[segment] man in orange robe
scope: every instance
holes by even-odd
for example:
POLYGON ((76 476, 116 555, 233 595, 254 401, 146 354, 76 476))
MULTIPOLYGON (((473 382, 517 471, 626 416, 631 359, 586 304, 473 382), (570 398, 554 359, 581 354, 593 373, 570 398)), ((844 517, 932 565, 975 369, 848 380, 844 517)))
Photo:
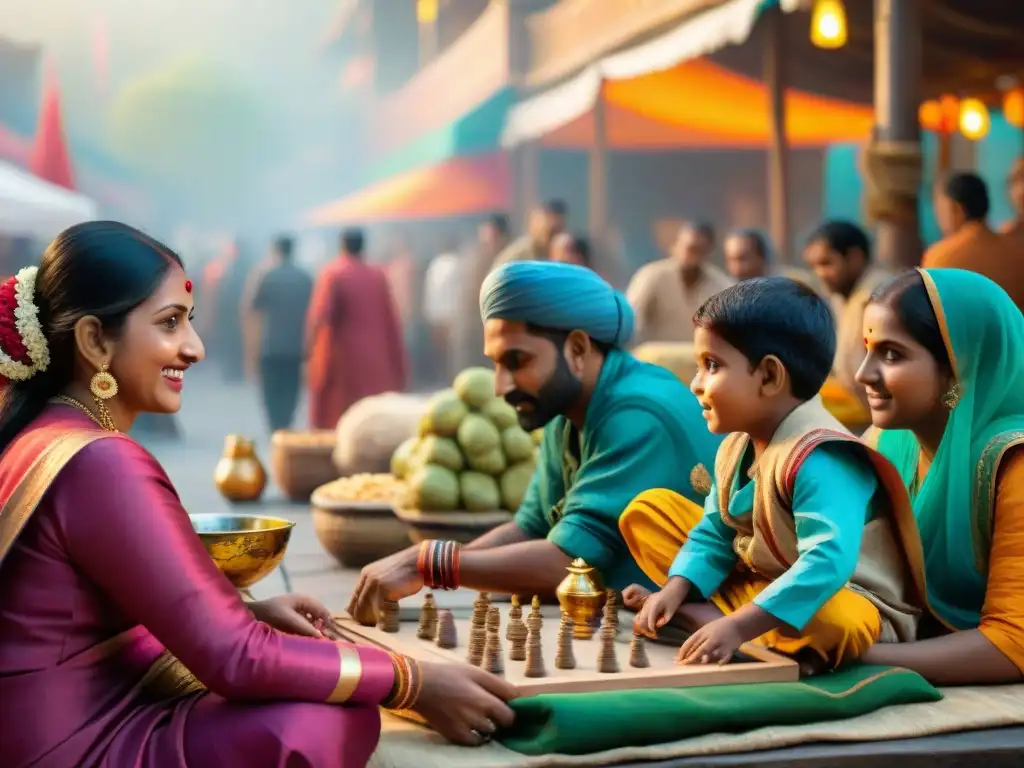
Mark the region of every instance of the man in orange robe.
POLYGON ((927 250, 922 261, 923 268, 956 268, 979 273, 1000 285, 1020 308, 1024 311, 1024 236, 995 233, 987 223, 990 207, 987 184, 974 173, 953 173, 935 189, 934 206, 938 222, 944 237, 927 250))
POLYGON ((383 269, 364 263, 364 237, 361 230, 351 229, 343 232, 340 255, 323 269, 317 278, 307 319, 307 347, 309 358, 307 374, 310 402, 309 420, 311 428, 332 429, 346 410, 359 399, 390 391, 402 391, 405 385, 406 373, 405 351, 400 324, 388 280, 383 269))

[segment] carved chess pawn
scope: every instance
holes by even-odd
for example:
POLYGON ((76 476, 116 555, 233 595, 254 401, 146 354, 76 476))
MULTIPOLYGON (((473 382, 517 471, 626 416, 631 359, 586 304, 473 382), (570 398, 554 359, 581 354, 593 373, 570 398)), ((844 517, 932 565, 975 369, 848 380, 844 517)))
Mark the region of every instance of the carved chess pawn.
POLYGON ((517 595, 511 595, 511 607, 509 611, 505 640, 512 643, 517 632, 517 625, 522 624, 525 631, 525 625, 522 620, 522 609, 519 599, 517 595))
POLYGON ((432 640, 436 638, 437 632, 437 624, 438 618, 436 602, 432 593, 428 593, 425 597, 423 606, 421 610, 417 635, 418 638, 426 640, 432 640))
POLYGON ((606 622, 602 627, 600 633, 600 645, 597 658, 598 671, 602 673, 616 673, 620 670, 615 652, 614 642, 615 638, 615 628, 606 622))
POLYGON ((630 644, 629 665, 635 668, 646 668, 650 666, 650 662, 646 650, 646 638, 642 635, 638 634, 634 634, 630 644))
POLYGON ((438 647, 446 649, 454 649, 457 645, 457 630, 455 624, 453 615, 450 610, 441 610, 438 615, 437 626, 437 633, 435 641, 438 647))
POLYGON ((395 601, 386 600, 381 603, 377 626, 379 630, 389 633, 397 633, 400 628, 399 603, 395 601))
POLYGON ((544 664, 539 629, 535 630, 531 628, 528 632, 526 647, 526 658, 525 662, 524 675, 529 678, 537 678, 546 676, 546 670, 544 664))
POLYGON ((485 644, 483 654, 483 668, 488 672, 499 674, 504 671, 500 635, 500 613, 497 607, 492 606, 488 612, 485 644))
POLYGON ((563 612, 558 632, 555 665, 556 669, 574 669, 576 665, 573 647, 573 637, 574 623, 571 617, 568 613, 563 612))

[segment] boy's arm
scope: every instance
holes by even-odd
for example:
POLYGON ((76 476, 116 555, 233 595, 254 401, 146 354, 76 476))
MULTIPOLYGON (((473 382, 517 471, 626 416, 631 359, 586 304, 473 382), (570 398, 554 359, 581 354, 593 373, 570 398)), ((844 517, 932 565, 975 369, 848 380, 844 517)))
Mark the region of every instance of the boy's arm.
POLYGON ((706 600, 714 593, 735 567, 737 558, 733 545, 736 532, 723 521, 718 505, 718 489, 713 483, 705 502, 703 516, 696 526, 688 533, 686 541, 674 560, 668 574, 669 578, 681 577, 691 584, 706 600))
POLYGON ((859 449, 853 444, 830 443, 816 448, 804 461, 796 477, 792 504, 800 555, 794 564, 755 598, 754 604, 778 620, 774 628, 784 625, 800 632, 823 605, 845 586, 854 573, 859 557, 863 530, 871 515, 871 502, 877 487, 877 479, 872 469, 853 452, 859 449))

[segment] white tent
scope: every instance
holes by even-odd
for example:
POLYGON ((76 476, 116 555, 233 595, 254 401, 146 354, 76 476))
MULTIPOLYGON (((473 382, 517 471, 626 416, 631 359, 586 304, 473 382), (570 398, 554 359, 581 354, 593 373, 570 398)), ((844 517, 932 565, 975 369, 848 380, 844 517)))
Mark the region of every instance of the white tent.
POLYGON ((31 236, 47 242, 69 226, 97 218, 97 205, 90 198, 45 181, 11 164, 0 161, 0 235, 31 236))

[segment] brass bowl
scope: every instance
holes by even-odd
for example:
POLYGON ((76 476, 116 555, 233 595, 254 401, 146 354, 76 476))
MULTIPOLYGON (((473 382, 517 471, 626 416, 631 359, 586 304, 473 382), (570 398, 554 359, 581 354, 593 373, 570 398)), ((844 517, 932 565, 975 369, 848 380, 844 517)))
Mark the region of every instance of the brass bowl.
POLYGON ((190 515, 191 522, 199 537, 216 565, 236 588, 243 589, 253 585, 275 570, 283 558, 295 523, 278 517, 210 513, 190 515))

